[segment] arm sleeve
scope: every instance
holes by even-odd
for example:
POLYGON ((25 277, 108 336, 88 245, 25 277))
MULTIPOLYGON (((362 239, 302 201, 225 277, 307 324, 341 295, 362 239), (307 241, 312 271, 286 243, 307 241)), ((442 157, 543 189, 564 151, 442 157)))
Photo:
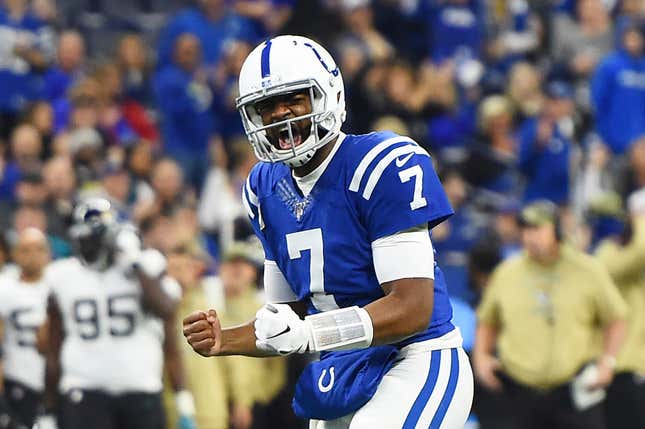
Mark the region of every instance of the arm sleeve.
POLYGON ((595 275, 597 289, 594 297, 598 315, 598 318, 604 326, 616 320, 624 319, 627 314, 627 305, 621 296, 616 286, 612 280, 607 270, 599 263, 598 263, 595 275))
POLYGON ((612 243, 602 243, 597 250, 596 256, 607 269, 613 280, 619 285, 622 280, 638 274, 642 271, 645 254, 637 243, 633 243, 621 248, 612 243))
POLYGON ((266 301, 269 303, 283 303, 294 302, 298 300, 296 294, 294 293, 280 269, 274 261, 269 260, 265 260, 264 267, 264 286, 266 297, 266 301))
POLYGON ((362 222, 367 230, 368 238, 371 242, 398 232, 422 225, 426 225, 431 229, 454 213, 432 164, 432 160, 425 150, 410 140, 403 140, 403 145, 386 148, 371 160, 369 152, 363 159, 355 171, 349 189, 356 194, 357 208, 362 222))
POLYGON ((434 279, 434 254, 428 230, 424 228, 424 230, 400 233, 378 239, 371 244, 375 271, 380 284, 403 278, 427 278, 434 279))

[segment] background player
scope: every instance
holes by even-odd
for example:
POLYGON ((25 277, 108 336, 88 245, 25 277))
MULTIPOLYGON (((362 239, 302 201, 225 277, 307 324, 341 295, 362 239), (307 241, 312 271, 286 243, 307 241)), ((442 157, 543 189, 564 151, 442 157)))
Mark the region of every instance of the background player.
POLYGON ((429 230, 453 214, 427 152, 410 139, 389 132, 347 136, 339 130, 346 114, 342 76, 328 52, 312 40, 296 36, 279 36, 256 47, 247 58, 240 73, 238 105, 247 134, 261 162, 252 171, 243 192, 243 200, 265 252, 265 288, 269 303, 258 312, 254 322, 222 330, 215 311, 196 312, 184 319, 184 334, 195 350, 205 356, 236 354, 256 356, 324 351, 321 361, 306 368, 298 383, 294 403, 295 413, 311 419, 311 428, 431 427, 458 428, 464 425, 472 399, 472 375, 468 360, 461 347, 461 335, 450 322, 452 315, 443 275, 435 263, 429 230), (367 374, 361 383, 355 370, 358 364, 367 374))
POLYGON ((0 364, 0 402, 6 401, 10 413, 17 420, 14 427, 30 429, 42 404, 42 396, 44 385, 45 359, 37 352, 37 331, 46 318, 47 287, 43 280, 43 273, 50 260, 50 252, 46 237, 39 229, 28 228, 21 232, 13 249, 13 258, 19 270, 19 279, 9 275, 0 277, 0 333, 4 333, 1 344, 4 351, 0 364))
MULTIPOLYGON (((85 428, 90 420, 96 428, 164 428, 164 415, 161 398, 164 352, 163 345, 167 322, 172 324, 176 305, 181 293, 176 282, 161 281, 166 261, 158 251, 143 250, 135 230, 116 221, 116 214, 107 200, 98 198, 81 202, 74 210, 74 224, 70 230, 75 242, 76 256, 55 263, 48 271, 47 282, 51 289, 48 307, 49 339, 47 355, 46 405, 51 411, 57 405, 59 412, 59 426, 66 429, 85 428)), ((189 392, 180 391, 176 396, 180 416, 195 413, 189 392)), ((50 415, 42 417, 45 422, 53 420, 50 415)), ((173 364, 176 382, 177 365, 173 364)))

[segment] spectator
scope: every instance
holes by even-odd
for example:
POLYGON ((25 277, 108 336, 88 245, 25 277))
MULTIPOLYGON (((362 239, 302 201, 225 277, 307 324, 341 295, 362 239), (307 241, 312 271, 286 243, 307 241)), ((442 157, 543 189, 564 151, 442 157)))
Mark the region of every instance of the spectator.
POLYGON ((154 84, 156 97, 161 116, 162 132, 164 143, 164 151, 181 165, 187 181, 200 190, 209 162, 209 147, 212 143, 215 130, 213 114, 213 95, 204 75, 199 69, 201 61, 201 47, 199 39, 191 34, 185 33, 178 38, 175 44, 173 61, 156 74, 154 84))
POLYGON ((114 208, 122 219, 130 219, 130 206, 129 202, 131 186, 130 176, 127 171, 119 163, 108 163, 103 167, 101 184, 103 191, 106 195, 107 199, 111 202, 114 208))
POLYGON ((35 127, 40 134, 43 144, 43 151, 42 158, 47 159, 51 157, 52 153, 52 147, 54 132, 54 113, 51 104, 46 101, 37 101, 29 106, 25 113, 24 118, 25 122, 35 127))
POLYGON ((154 192, 149 182, 149 179, 154 166, 154 149, 152 144, 145 141, 141 141, 129 149, 126 161, 127 168, 131 175, 133 193, 135 202, 153 198, 154 192))
POLYGON ((153 102, 153 95, 150 83, 151 66, 143 39, 139 35, 133 34, 127 34, 121 38, 118 45, 116 61, 120 69, 123 81, 123 93, 125 98, 136 101, 144 106, 151 106, 153 102))
POLYGON ((69 136, 69 149, 72 156, 75 173, 76 178, 80 187, 92 186, 98 182, 104 156, 103 140, 100 134, 93 128, 79 128, 73 131, 69 136))
POLYGON ((493 274, 478 309, 479 322, 473 362, 477 379, 482 386, 499 394, 503 407, 492 422, 482 422, 482 427, 529 428, 604 428, 603 407, 598 400, 581 405, 578 399, 590 390, 607 388, 613 377, 612 361, 618 352, 624 335, 626 306, 605 268, 597 261, 560 242, 557 206, 543 199, 525 207, 521 214, 524 253, 501 264, 493 274), (597 340, 602 332, 604 339, 601 352, 597 340), (493 355, 496 347, 499 360, 493 355), (556 338, 568 338, 557 342, 556 338))
POLYGON ((53 35, 51 29, 47 26, 29 10, 29 4, 27 0, 6 0, 0 7, 0 54, 0 137, 6 137, 7 133, 14 124, 20 111, 27 102, 35 100, 41 96, 43 89, 43 83, 40 73, 46 69, 53 54, 53 35))
POLYGON ((22 174, 15 188, 15 200, 5 201, 0 201, 0 229, 7 230, 10 226, 14 211, 19 207, 24 205, 34 207, 41 207, 43 204, 47 195, 42 178, 38 172, 29 172, 22 174))
POLYGON ((67 157, 59 156, 51 159, 46 162, 43 169, 43 174, 45 186, 48 195, 44 207, 48 222, 47 229, 53 234, 68 240, 68 230, 71 225, 71 220, 75 197, 76 189, 76 181, 75 174, 71 160, 67 157))
POLYGON ((144 139, 154 142, 158 140, 159 132, 143 106, 138 101, 125 97, 121 70, 116 63, 108 62, 99 67, 94 75, 95 79, 103 84, 99 114, 99 128, 106 137, 110 145, 123 147, 132 145, 139 139, 144 139))
POLYGON ((486 98, 479 104, 478 121, 479 134, 469 147, 464 164, 464 176, 471 185, 484 190, 499 204, 508 199, 517 198, 517 185, 519 180, 517 168, 517 153, 518 147, 513 128, 513 108, 509 100, 505 96, 494 95, 486 98))
POLYGON ((54 259, 71 256, 71 247, 68 242, 59 237, 52 235, 47 232, 47 221, 45 213, 42 208, 36 206, 24 205, 19 207, 14 213, 12 227, 10 231, 10 240, 14 239, 27 228, 36 228, 46 233, 52 253, 54 259))
POLYGON ((84 73, 85 53, 85 43, 82 35, 75 31, 70 30, 61 33, 59 37, 56 57, 57 61, 44 75, 45 87, 45 98, 52 102, 58 100, 66 95, 68 89, 82 78, 84 73))
POLYGON ((196 7, 189 8, 180 12, 170 21, 162 32, 159 38, 157 54, 158 67, 162 68, 173 63, 175 59, 175 50, 178 39, 185 33, 193 34, 198 40, 203 48, 204 62, 213 71, 221 60, 225 43, 233 39, 244 39, 244 35, 249 33, 249 28, 239 16, 232 11, 224 0, 198 0, 196 7))
POLYGON ((575 193, 574 209, 579 213, 583 213, 587 208, 593 197, 600 194, 605 191, 609 191, 616 188, 618 179, 618 173, 617 168, 612 168, 611 161, 611 153, 609 148, 605 145, 594 135, 587 140, 587 147, 586 156, 578 170, 575 185, 576 186, 575 193))
POLYGON ((450 170, 441 175, 442 182, 451 206, 456 214, 440 225, 433 229, 433 244, 437 252, 437 261, 443 272, 449 287, 449 294, 453 297, 468 301, 472 299, 468 286, 468 260, 467 256, 470 249, 479 238, 483 231, 482 219, 478 217, 467 199, 469 192, 467 184, 461 174, 455 170, 450 170))
POLYGON ((528 0, 513 0, 502 2, 492 3, 492 7, 488 6, 493 19, 488 20, 490 24, 488 40, 487 53, 502 71, 506 70, 516 61, 525 59, 537 49, 540 41, 541 26, 539 21, 531 9, 528 0))
POLYGON ((187 205, 192 205, 195 196, 184 188, 184 181, 182 173, 177 163, 170 159, 165 158, 160 160, 156 163, 151 175, 151 183, 154 193, 154 197, 149 200, 140 201, 133 209, 133 218, 138 221, 142 221, 143 219, 155 217, 159 215, 170 216, 174 215, 179 209, 187 205))
POLYGON ((392 47, 382 35, 376 29, 373 22, 373 13, 370 0, 342 0, 341 5, 341 16, 345 26, 345 30, 338 38, 336 44, 339 54, 340 66, 344 74, 348 76, 350 80, 365 64, 391 59, 394 52, 392 47))
POLYGON ((556 15, 553 27, 552 46, 551 50, 554 63, 563 65, 567 75, 581 84, 585 83, 584 79, 592 73, 598 63, 612 48, 614 43, 611 18, 606 7, 601 0, 578 0, 576 5, 577 11, 577 20, 565 14, 556 15))
POLYGON ((559 205, 567 205, 569 197, 570 162, 572 139, 572 130, 569 126, 573 112, 572 89, 565 82, 555 81, 547 85, 547 99, 542 112, 538 118, 527 120, 521 127, 519 134, 519 166, 527 181, 524 197, 525 202, 546 198, 559 205))
POLYGON ((519 207, 517 202, 509 201, 498 207, 492 221, 494 235, 498 240, 500 256, 503 259, 507 259, 517 254, 521 251, 520 238, 520 231, 517 219, 518 211, 519 207))
POLYGON ((99 108, 101 104, 103 95, 101 85, 96 79, 89 77, 80 81, 70 89, 67 98, 62 99, 52 104, 54 111, 54 132, 58 137, 78 128, 94 128, 98 126, 99 116, 99 108))
POLYGON ((239 136, 244 136, 244 131, 239 112, 237 111, 235 98, 239 95, 238 86, 238 77, 244 60, 253 47, 245 41, 234 41, 227 44, 224 57, 217 71, 217 77, 214 87, 215 94, 214 101, 214 107, 216 111, 216 115, 220 122, 221 134, 229 149, 228 140, 233 139, 239 136))
POLYGON ((40 168, 40 160, 42 153, 42 142, 39 134, 35 127, 27 124, 23 124, 15 128, 11 135, 11 159, 5 162, 0 180, 0 200, 12 200, 15 196, 15 187, 22 174, 35 171, 40 168))
POLYGON ((598 66, 595 72, 591 83, 593 104, 595 111, 596 128, 605 143, 611 148, 612 152, 618 155, 625 153, 633 141, 645 133, 645 123, 642 119, 645 115, 645 63, 643 34, 639 24, 633 22, 625 30, 620 39, 620 47, 614 52, 605 57, 598 66))
POLYGON ((537 69, 529 63, 523 62, 514 64, 509 73, 509 80, 507 92, 509 98, 518 114, 518 120, 524 120, 535 116, 540 112, 543 102, 543 95, 541 89, 541 78, 537 69))
POLYGON ((484 13, 484 3, 480 0, 446 0, 442 1, 421 2, 419 13, 420 17, 425 23, 427 34, 429 50, 429 56, 434 62, 439 63, 446 60, 461 58, 473 58, 478 59, 482 56, 485 26, 484 13))
POLYGON ((630 195, 633 192, 645 187, 645 135, 640 137, 629 147, 627 163, 623 171, 623 175, 618 178, 618 191, 624 196, 630 195))
POLYGON ((261 40, 278 34, 292 14, 293 8, 296 2, 295 0, 236 0, 234 3, 234 9, 239 15, 246 18, 250 21, 249 28, 254 36, 252 40, 261 40))

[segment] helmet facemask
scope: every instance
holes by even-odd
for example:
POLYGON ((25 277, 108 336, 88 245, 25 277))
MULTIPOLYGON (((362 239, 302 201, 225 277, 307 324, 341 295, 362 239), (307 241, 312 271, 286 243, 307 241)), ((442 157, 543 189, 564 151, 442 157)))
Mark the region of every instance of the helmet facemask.
POLYGON ((277 86, 253 93, 241 98, 238 102, 238 106, 246 132, 257 156, 261 161, 270 162, 282 162, 293 168, 306 164, 313 156, 317 150, 331 141, 338 135, 341 124, 333 112, 327 110, 328 101, 327 96, 314 79, 305 80, 277 86), (261 117, 256 108, 257 103, 266 99, 305 90, 311 101, 311 112, 303 115, 268 124, 264 124, 261 117), (301 141, 304 136, 299 132, 299 127, 302 121, 310 121, 309 135, 301 141), (279 142, 272 142, 270 136, 277 129, 280 136, 279 142))
POLYGON ((115 220, 114 215, 108 204, 106 207, 81 207, 76 210, 74 224, 69 231, 71 239, 75 252, 81 261, 86 265, 99 270, 104 270, 110 265, 112 256, 112 248, 110 236, 112 232, 112 226, 115 220))

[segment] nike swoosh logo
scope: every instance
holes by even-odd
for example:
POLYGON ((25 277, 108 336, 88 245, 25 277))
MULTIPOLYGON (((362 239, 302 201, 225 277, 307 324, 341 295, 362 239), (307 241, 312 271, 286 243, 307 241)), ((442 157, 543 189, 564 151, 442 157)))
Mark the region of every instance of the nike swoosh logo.
POLYGON ((273 336, 266 338, 267 340, 275 338, 286 333, 290 332, 290 326, 287 326, 286 329, 279 333, 273 336))
POLYGON ((399 168, 406 164, 414 154, 415 153, 410 153, 403 158, 396 158, 395 162, 397 167, 399 167, 399 168))

